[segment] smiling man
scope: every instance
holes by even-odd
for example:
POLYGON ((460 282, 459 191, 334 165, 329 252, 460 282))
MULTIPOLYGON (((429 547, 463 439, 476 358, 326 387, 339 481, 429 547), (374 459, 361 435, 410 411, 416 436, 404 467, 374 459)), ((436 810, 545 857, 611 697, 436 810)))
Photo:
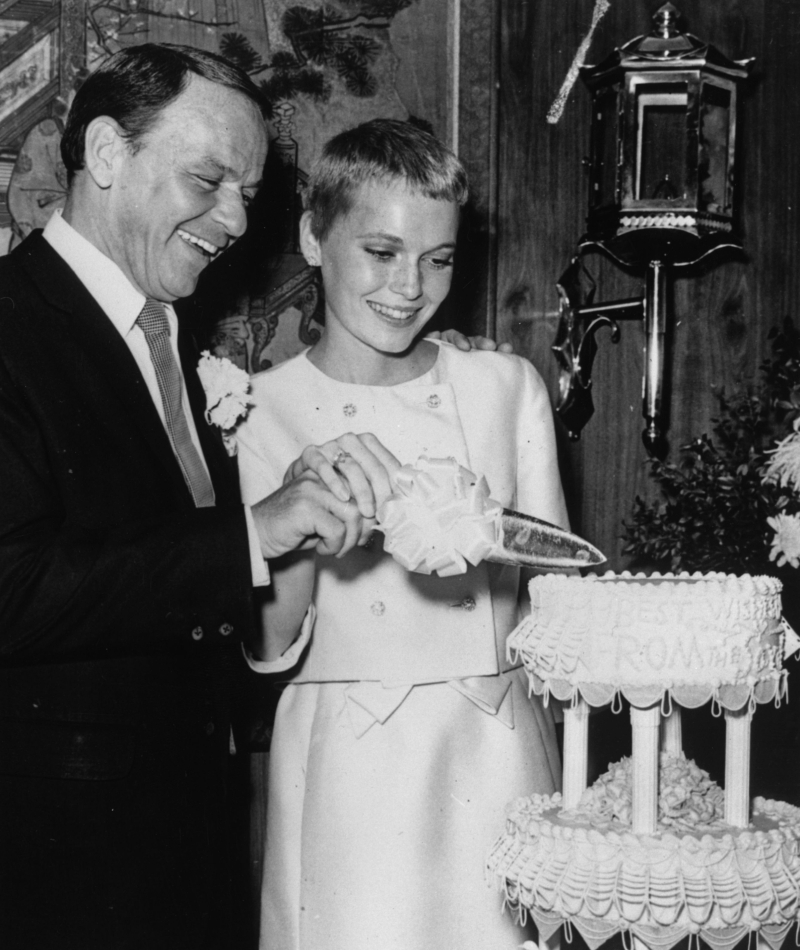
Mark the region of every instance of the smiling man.
MULTIPOLYGON (((147 297, 166 302, 190 295, 204 267, 246 231, 246 208, 259 188, 267 147, 267 131, 256 101, 239 90, 193 73, 179 96, 160 109, 147 133, 133 134, 111 115, 94 115, 84 123, 78 114, 64 139, 65 161, 74 178, 63 219, 118 266, 131 285, 147 297)), ((91 82, 103 81, 97 73, 91 82)))
POLYGON ((214 55, 186 48, 144 44, 118 53, 85 82, 75 99, 61 146, 71 185, 65 209, 0 262, 0 876, 0 947, 19 950, 181 950, 226 947, 230 934, 226 772, 230 735, 230 672, 251 623, 252 586, 268 582, 265 560, 309 544, 328 554, 346 551, 364 533, 357 506, 331 493, 308 471, 252 507, 241 505, 235 464, 204 417, 204 396, 195 370, 198 354, 191 335, 179 326, 171 303, 192 293, 205 266, 245 233, 247 205, 259 187, 268 144, 258 91, 247 76, 214 55))

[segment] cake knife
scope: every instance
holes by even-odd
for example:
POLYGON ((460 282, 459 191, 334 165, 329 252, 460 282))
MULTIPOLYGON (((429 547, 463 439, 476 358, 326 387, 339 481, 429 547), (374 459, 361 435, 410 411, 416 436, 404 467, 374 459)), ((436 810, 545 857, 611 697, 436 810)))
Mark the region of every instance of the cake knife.
POLYGON ((574 533, 537 518, 504 508, 499 521, 499 537, 495 549, 486 557, 487 561, 548 570, 589 567, 604 563, 607 559, 597 548, 574 533))

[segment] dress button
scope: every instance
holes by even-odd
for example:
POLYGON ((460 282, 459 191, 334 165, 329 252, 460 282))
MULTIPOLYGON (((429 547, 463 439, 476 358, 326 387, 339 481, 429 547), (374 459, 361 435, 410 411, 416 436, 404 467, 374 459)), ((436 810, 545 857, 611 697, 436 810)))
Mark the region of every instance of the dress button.
POLYGON ((356 406, 352 403, 348 403, 343 406, 343 412, 345 416, 349 418, 354 416, 356 414, 357 410, 356 406))
POLYGON ((222 636, 226 636, 230 635, 233 631, 233 626, 228 623, 224 623, 220 626, 219 631, 222 636))
POLYGON ((380 601, 375 601, 371 606, 371 611, 374 615, 378 616, 382 616, 385 612, 386 608, 384 603, 380 601))
POLYGON ((439 396, 435 394, 431 394, 427 399, 427 404, 430 408, 434 409, 438 408, 441 404, 441 400, 439 396))
POLYGON ((198 626, 192 630, 191 635, 193 639, 197 641, 201 640, 203 636, 203 632, 202 627, 198 626))

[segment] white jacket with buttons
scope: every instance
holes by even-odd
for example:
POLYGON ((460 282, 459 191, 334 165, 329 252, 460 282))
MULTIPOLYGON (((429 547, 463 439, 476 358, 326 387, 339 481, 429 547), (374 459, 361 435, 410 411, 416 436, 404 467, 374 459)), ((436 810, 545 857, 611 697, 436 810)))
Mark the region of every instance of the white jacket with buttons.
MULTIPOLYGON (((452 457, 488 482, 492 497, 503 505, 567 527, 566 512, 558 473, 551 409, 545 386, 535 368, 522 357, 483 351, 464 352, 441 342, 437 362, 427 375, 397 386, 379 387, 342 383, 325 376, 303 354, 252 379, 253 409, 237 432, 240 474, 244 501, 253 504, 280 486, 286 469, 307 445, 324 443, 346 432, 372 432, 403 463, 413 463, 423 454, 433 458, 452 457)), ((409 573, 383 552, 379 543, 354 550, 342 559, 318 557, 314 605, 306 624, 312 645, 288 676, 293 682, 378 681, 388 687, 494 675, 508 669, 504 640, 520 619, 519 570, 486 562, 460 576, 446 578, 409 573)))

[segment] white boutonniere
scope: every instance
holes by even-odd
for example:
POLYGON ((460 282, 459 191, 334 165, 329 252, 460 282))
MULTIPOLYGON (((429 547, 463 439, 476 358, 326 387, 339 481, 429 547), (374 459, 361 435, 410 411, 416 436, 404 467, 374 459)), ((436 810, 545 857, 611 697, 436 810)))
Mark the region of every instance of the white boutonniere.
POLYGON ((245 418, 252 404, 249 399, 250 381, 248 374, 226 358, 215 357, 207 350, 202 352, 198 367, 198 374, 206 394, 206 419, 209 424, 218 426, 222 431, 223 441, 230 456, 236 454, 236 444, 234 433, 237 425, 245 418))

